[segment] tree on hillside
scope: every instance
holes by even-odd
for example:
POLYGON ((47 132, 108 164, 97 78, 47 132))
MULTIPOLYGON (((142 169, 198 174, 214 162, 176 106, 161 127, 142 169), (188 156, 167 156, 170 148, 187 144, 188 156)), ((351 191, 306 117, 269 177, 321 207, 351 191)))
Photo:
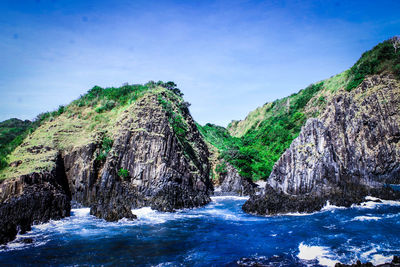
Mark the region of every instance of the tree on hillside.
POLYGON ((165 87, 167 89, 171 90, 177 87, 177 84, 173 83, 175 82, 169 81, 165 83, 164 83, 163 87, 165 87))
POLYGON ((150 88, 155 88, 156 84, 157 83, 152 80, 149 81, 149 82, 144 85, 150 88))
POLYGON ((167 89, 172 91, 173 92, 177 95, 181 97, 183 96, 183 94, 174 82, 170 81, 167 82, 162 84, 161 86, 167 89))
POLYGON ((393 37, 392 37, 391 41, 393 46, 395 50, 395 54, 396 53, 398 48, 400 48, 400 38, 399 36, 395 36, 393 37))

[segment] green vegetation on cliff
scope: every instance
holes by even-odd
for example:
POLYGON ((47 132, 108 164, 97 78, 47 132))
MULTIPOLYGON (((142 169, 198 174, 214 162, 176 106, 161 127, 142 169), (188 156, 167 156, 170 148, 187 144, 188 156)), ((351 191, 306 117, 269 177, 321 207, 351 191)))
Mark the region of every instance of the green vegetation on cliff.
MULTIPOLYGON (((103 88, 95 86, 80 98, 65 106, 60 106, 57 110, 40 114, 33 123, 16 120, 6 121, 0 124, 1 137, 0 142, 0 153, 1 159, 0 179, 14 177, 24 174, 49 170, 53 167, 55 158, 58 153, 79 148, 93 142, 99 144, 98 161, 104 160, 111 149, 114 137, 119 127, 118 123, 124 116, 124 112, 129 112, 133 104, 148 93, 169 92, 181 99, 182 94, 173 82, 150 82, 143 85, 130 85, 126 84, 118 88, 113 87, 103 88)), ((188 104, 182 100, 182 108, 187 108, 188 104)))
POLYGON ((36 122, 34 123, 28 120, 24 121, 15 118, 0 122, 0 169, 6 168, 7 164, 7 157, 15 148, 21 144, 23 140, 28 134, 34 130, 37 124, 36 122))
POLYGON ((383 42, 374 47, 373 49, 366 52, 360 58, 349 71, 349 80, 346 89, 349 91, 357 87, 364 79, 368 75, 384 73, 392 73, 398 77, 396 78, 400 78, 400 49, 395 48, 396 44, 395 45, 396 38, 395 37, 391 39, 383 42))
POLYGON ((310 86, 296 94, 294 94, 289 97, 277 100, 272 103, 266 104, 266 109, 261 109, 263 116, 255 115, 252 117, 260 119, 249 128, 244 135, 237 137, 231 136, 226 128, 209 124, 199 127, 200 131, 207 141, 218 149, 220 153, 220 157, 229 162, 238 169, 241 176, 255 180, 266 179, 269 175, 275 162, 279 159, 280 155, 288 148, 293 140, 299 134, 301 127, 305 122, 306 118, 304 111, 305 107, 310 101, 323 87, 323 82, 310 86))
POLYGON ((249 113, 244 121, 234 121, 227 127, 228 131, 222 127, 208 124, 199 128, 207 141, 218 149, 220 156, 236 167, 241 175, 256 180, 268 178, 275 163, 298 135, 302 127, 308 118, 317 116, 324 110, 327 103, 333 98, 337 91, 344 90, 350 91, 361 83, 367 75, 387 73, 393 74, 400 79, 400 48, 395 49, 392 39, 379 44, 371 50, 364 53, 354 66, 349 70, 315 84, 311 85, 295 94, 264 105, 249 113))
POLYGON ((199 169, 203 168, 198 156, 198 152, 196 151, 196 147, 190 140, 193 135, 193 129, 190 128, 190 124, 188 123, 189 113, 189 108, 190 104, 182 99, 183 93, 177 88, 175 83, 171 82, 167 82, 163 87, 169 90, 160 91, 157 95, 157 100, 158 102, 166 113, 168 117, 169 124, 175 135, 179 141, 183 148, 183 151, 186 157, 194 163, 199 169))

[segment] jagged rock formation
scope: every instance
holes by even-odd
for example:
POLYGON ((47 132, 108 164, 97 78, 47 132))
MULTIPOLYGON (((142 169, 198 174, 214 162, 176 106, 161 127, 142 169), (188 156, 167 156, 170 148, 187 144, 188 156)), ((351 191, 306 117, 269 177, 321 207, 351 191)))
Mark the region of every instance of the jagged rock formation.
POLYGON ((210 168, 208 160, 209 153, 186 106, 182 104, 183 100, 170 91, 159 88, 147 93, 133 104, 124 109, 111 123, 107 124, 108 133, 99 131, 93 134, 89 131, 85 132, 85 121, 62 116, 41 126, 11 157, 16 158, 22 154, 17 164, 11 164, 7 173, 16 173, 17 177, 4 180, 0 187, 0 243, 6 242, 14 238, 18 230, 27 231, 32 223, 46 222, 50 219, 59 219, 69 215, 72 201, 80 205, 91 207, 91 214, 109 221, 115 221, 122 218, 135 219, 130 209, 146 206, 162 211, 172 211, 176 209, 197 207, 209 203, 212 185, 209 179, 210 168), (103 151, 105 135, 110 135, 113 140, 112 145, 107 153, 103 151), (75 145, 68 146, 68 142, 75 142, 75 145), (83 140, 75 141, 78 136, 83 140), (106 156, 100 157, 101 152, 106 156))
POLYGON ((0 243, 5 243, 15 238, 18 231, 24 233, 30 230, 32 223, 41 223, 49 221, 51 219, 60 219, 70 215, 70 195, 65 174, 62 167, 63 165, 61 158, 58 158, 58 165, 59 167, 50 172, 37 173, 33 173, 29 175, 24 175, 16 179, 5 180, 0 186, 0 243))
POLYGON ((349 205, 356 202, 360 202, 366 194, 373 194, 379 197, 388 198, 396 198, 400 196, 387 189, 377 189, 388 183, 400 183, 400 83, 390 76, 379 76, 375 75, 366 79, 357 89, 349 93, 344 91, 338 94, 322 115, 315 119, 309 119, 299 135, 275 165, 269 178, 265 196, 253 196, 242 208, 248 212, 262 214, 272 214, 281 212, 300 211, 311 211, 320 209, 327 200, 337 205, 349 205))
POLYGON ((238 140, 230 135, 227 129, 223 127, 207 123, 205 126, 197 125, 197 126, 208 147, 210 153, 209 160, 211 167, 211 175, 213 184, 215 189, 214 192, 215 195, 237 195, 241 196, 245 195, 249 195, 255 192, 258 188, 256 184, 254 184, 250 178, 242 176, 237 168, 230 162, 228 158, 231 157, 231 159, 235 157, 227 156, 228 153, 235 154, 238 148, 238 140))
POLYGON ((257 185, 250 180, 240 176, 236 168, 234 168, 231 164, 227 163, 226 164, 225 172, 219 174, 218 183, 218 187, 215 188, 214 195, 229 195, 248 196, 255 193, 257 189, 257 185))
POLYGON ((184 114, 189 128, 184 143, 175 135, 170 125, 168 114, 158 103, 157 95, 150 95, 138 102, 121 120, 121 128, 118 133, 109 156, 105 163, 97 183, 93 188, 97 192, 95 203, 98 213, 106 213, 110 210, 109 205, 115 206, 140 207, 149 205, 155 209, 163 211, 171 211, 182 208, 189 208, 204 205, 210 201, 209 194, 211 187, 209 179, 208 151, 198 132, 196 127, 189 114, 184 114), (120 178, 116 172, 122 168, 128 171, 130 177, 120 178), (184 145, 190 146, 191 155, 185 155, 187 149, 184 145), (100 207, 107 207, 104 211, 100 207), (131 112, 135 117, 129 116, 131 112))

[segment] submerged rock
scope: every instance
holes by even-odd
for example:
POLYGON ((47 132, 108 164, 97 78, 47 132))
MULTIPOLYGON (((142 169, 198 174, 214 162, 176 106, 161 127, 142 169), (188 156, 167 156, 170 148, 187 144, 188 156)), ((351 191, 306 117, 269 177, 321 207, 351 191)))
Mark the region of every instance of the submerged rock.
POLYGON ((137 216, 133 214, 129 206, 123 205, 112 205, 115 203, 111 203, 112 206, 100 205, 92 205, 91 209, 90 210, 90 214, 100 218, 102 218, 106 220, 111 222, 120 220, 124 218, 130 220, 137 219, 137 216))

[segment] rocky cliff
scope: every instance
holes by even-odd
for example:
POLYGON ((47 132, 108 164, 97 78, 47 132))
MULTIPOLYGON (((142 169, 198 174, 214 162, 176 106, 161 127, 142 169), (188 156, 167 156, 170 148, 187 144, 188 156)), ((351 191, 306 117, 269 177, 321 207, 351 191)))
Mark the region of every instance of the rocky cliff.
POLYGON ((216 187, 214 193, 216 195, 229 195, 248 196, 254 194, 258 189, 257 185, 252 181, 241 176, 235 167, 228 163, 225 163, 223 171, 218 174, 218 181, 215 182, 216 187))
POLYGON ((162 211, 172 211, 176 209, 197 207, 209 202, 212 185, 209 179, 210 168, 208 160, 209 152, 199 133, 183 99, 172 91, 159 87, 146 91, 132 104, 119 107, 106 112, 93 112, 93 108, 74 103, 68 107, 69 111, 51 119, 44 123, 23 142, 10 156, 10 166, 2 172, 4 178, 0 187, 0 244, 12 239, 18 231, 23 232, 29 230, 32 223, 38 223, 69 216, 71 203, 91 207, 91 214, 109 221, 119 220, 124 217, 134 219, 131 209, 146 206, 162 211))
POLYGON ((265 194, 260 196, 254 196, 243 206, 244 210, 251 213, 266 214, 272 214, 282 212, 301 211, 308 212, 320 209, 328 200, 335 205, 343 205, 348 206, 353 203, 362 201, 364 196, 370 194, 384 198, 399 198, 400 196, 384 186, 391 183, 400 183, 400 82, 389 75, 374 75, 366 79, 354 90, 350 92, 342 91, 336 95, 321 115, 316 118, 309 119, 299 135, 276 163, 269 178, 265 194))
POLYGON ((96 191, 96 197, 94 203, 94 209, 91 213, 98 216, 108 218, 107 213, 115 206, 126 206, 128 210, 135 208, 149 205, 153 208, 162 211, 171 211, 182 208, 189 208, 204 205, 210 201, 209 192, 212 188, 209 178, 208 150, 200 136, 194 123, 187 110, 178 111, 179 107, 164 107, 158 102, 174 103, 165 92, 158 95, 151 94, 143 98, 124 115, 119 123, 120 129, 116 135, 115 141, 100 173, 99 178, 92 190, 96 191), (180 116, 182 125, 175 125, 173 116, 180 116), (117 172, 122 169, 127 171, 126 177, 120 177, 117 172), (184 130, 184 136, 178 136, 182 134, 173 131, 184 130))
POLYGON ((60 219, 70 215, 70 203, 71 197, 63 167, 63 164, 60 157, 58 157, 57 168, 50 172, 34 173, 27 175, 23 175, 19 178, 6 180, 0 184, 0 243, 4 243, 14 239, 18 231, 22 234, 31 229, 31 224, 47 222, 51 219, 60 219))
POLYGON ((238 146, 239 139, 230 135, 226 128, 208 123, 203 126, 196 124, 208 147, 210 153, 209 160, 211 167, 211 171, 210 175, 214 186, 214 195, 231 195, 248 196, 260 188, 248 177, 241 176, 239 169, 231 163, 233 158, 237 158, 238 146))

